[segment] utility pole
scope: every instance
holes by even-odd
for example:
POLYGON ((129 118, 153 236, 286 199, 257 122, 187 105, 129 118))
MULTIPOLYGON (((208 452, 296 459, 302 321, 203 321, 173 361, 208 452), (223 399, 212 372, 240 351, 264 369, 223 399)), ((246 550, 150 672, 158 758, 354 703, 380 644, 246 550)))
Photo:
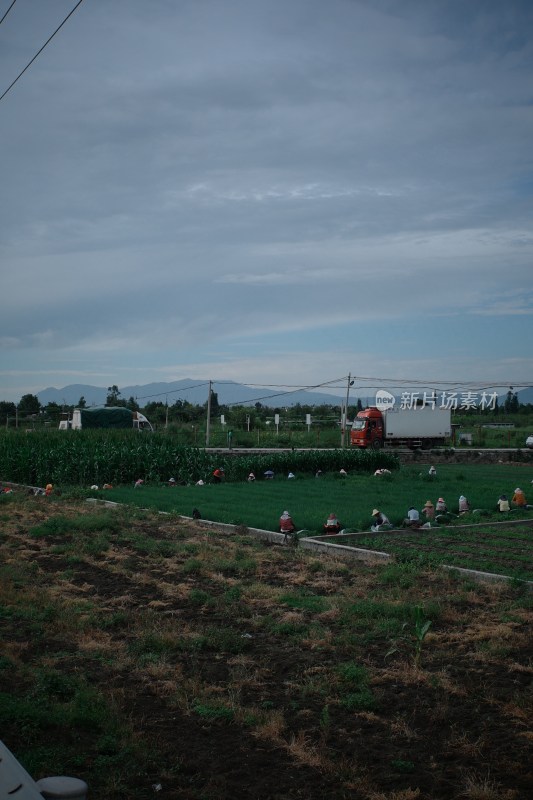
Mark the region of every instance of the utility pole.
POLYGON ((345 439, 346 429, 348 421, 348 412, 349 394, 350 388, 354 382, 351 378, 351 374, 349 373, 347 381, 346 399, 345 403, 344 414, 341 409, 341 424, 342 428, 341 439, 341 445, 344 449, 345 443, 345 439))
POLYGON ((210 379, 209 383, 207 409, 206 431, 205 446, 209 448, 210 434, 210 427, 211 405, 212 382, 210 379))

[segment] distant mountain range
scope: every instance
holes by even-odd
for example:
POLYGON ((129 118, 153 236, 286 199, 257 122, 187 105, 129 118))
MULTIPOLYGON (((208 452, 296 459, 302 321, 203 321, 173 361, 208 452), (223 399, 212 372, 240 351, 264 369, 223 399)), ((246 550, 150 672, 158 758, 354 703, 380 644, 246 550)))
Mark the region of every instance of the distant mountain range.
MULTIPOLYGON (((338 395, 301 390, 287 392, 282 389, 253 387, 230 381, 213 381, 213 391, 217 394, 220 405, 240 404, 245 405, 252 405, 258 402, 267 407, 289 407, 297 404, 314 406, 327 404, 341 406, 346 394, 338 395)), ((133 396, 142 408, 151 402, 167 402, 170 406, 180 399, 195 405, 203 405, 207 401, 209 381, 185 379, 181 381, 149 383, 150 384, 119 387, 121 399, 128 400, 133 396)), ((59 389, 51 387, 37 393, 40 403, 44 406, 51 402, 73 406, 77 405, 82 396, 88 406, 105 404, 108 393, 107 388, 83 384, 72 384, 59 389)), ((365 389, 350 395, 350 405, 355 405, 359 396, 364 406, 375 404, 375 392, 365 389)), ((524 404, 533 403, 533 386, 516 392, 520 403, 524 404)), ((506 400, 506 394, 502 394, 499 398, 500 405, 506 400)), ((404 389, 394 392, 398 397, 404 389)))
MULTIPOLYGON (((316 405, 329 404, 340 405, 342 398, 335 395, 301 390, 288 392, 281 389, 253 388, 234 382, 213 382, 213 391, 218 395, 218 401, 221 405, 238 404, 244 405, 259 402, 268 407, 284 407, 298 404, 307 405, 316 405)), ((179 381, 151 383, 150 384, 119 387, 121 399, 128 400, 133 396, 142 408, 151 402, 167 402, 170 406, 178 400, 183 400, 195 405, 202 405, 207 402, 209 381, 183 379, 179 381)), ((52 402, 62 405, 77 405, 82 396, 88 406, 105 404, 109 389, 83 384, 72 384, 59 389, 51 387, 37 393, 41 406, 52 402)))

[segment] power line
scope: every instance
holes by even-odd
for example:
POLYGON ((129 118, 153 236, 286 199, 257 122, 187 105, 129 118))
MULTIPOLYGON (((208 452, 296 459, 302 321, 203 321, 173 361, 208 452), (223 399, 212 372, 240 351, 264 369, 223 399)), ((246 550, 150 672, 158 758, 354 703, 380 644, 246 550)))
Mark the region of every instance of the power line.
POLYGON ((187 391, 191 389, 200 388, 208 385, 208 382, 204 382, 199 384, 189 386, 177 389, 171 390, 166 391, 151 395, 139 397, 136 396, 135 400, 150 399, 148 398, 167 396, 165 395, 176 393, 183 392, 187 391))
POLYGON ((506 381, 495 382, 478 380, 479 381, 469 381, 459 380, 451 381, 437 380, 426 378, 422 380, 418 379, 398 378, 383 378, 355 376, 357 382, 365 381, 369 386, 357 388, 374 388, 385 383, 389 386, 395 387, 408 386, 424 386, 430 388, 441 386, 457 388, 475 388, 479 390, 484 390, 494 388, 527 388, 531 386, 531 380, 526 382, 506 381))
MULTIPOLYGON (((297 389, 304 389, 308 386, 297 384, 278 384, 256 383, 244 381, 240 384, 249 387, 276 388, 297 389)), ((337 386, 331 384, 337 384, 337 380, 345 380, 345 378, 340 379, 336 379, 319 384, 316 386, 321 387, 330 386, 330 388, 344 388, 344 383, 337 386)), ((231 385, 237 383, 234 381, 214 381, 218 385, 231 385)))
POLYGON ((276 397, 280 397, 290 395, 302 390, 306 391, 325 387, 342 379, 335 379, 334 381, 308 386, 300 386, 294 389, 287 391, 256 398, 253 398, 249 400, 223 404, 227 406, 242 405, 243 403, 253 403, 265 399, 272 399, 276 397))
MULTIPOLYGON (((81 4, 84 0, 78 0, 78 2, 52 34, 45 43, 33 57, 23 70, 19 74, 6 90, 0 96, 0 102, 27 70, 45 48, 63 26, 74 12, 81 4)), ((8 9, 7 15, 10 9, 8 9)))
MULTIPOLYGON (((399 388, 405 386, 412 388, 419 386, 434 389, 445 386, 457 389, 475 388, 479 391, 498 388, 509 388, 509 382, 491 383, 487 382, 484 386, 482 381, 446 381, 422 380, 403 378, 383 378, 355 376, 353 381, 369 383, 367 386, 361 385, 355 388, 360 389, 376 388, 385 383, 390 387, 399 388)), ((246 400, 243 400, 222 404, 227 407, 253 403, 290 395, 300 391, 308 391, 327 388, 334 389, 345 389, 346 375, 332 380, 313 385, 276 384, 256 383, 246 382, 238 385, 253 387, 286 389, 285 391, 268 394, 246 400)), ((134 398, 138 400, 149 399, 187 391, 208 386, 208 382, 201 383, 140 397, 134 398)), ((212 381, 212 386, 219 386, 234 385, 236 381, 212 381)), ((513 389, 531 387, 531 381, 522 383, 512 382, 513 389)))
POLYGON ((7 16, 9 12, 15 4, 16 0, 12 0, 12 2, 0 20, 0 25, 4 21, 7 16))
MULTIPOLYGON (((336 388, 342 388, 342 386, 330 386, 345 378, 340 378, 318 384, 313 386, 301 385, 256 384, 248 383, 240 384, 244 386, 254 386, 268 388, 272 387, 277 388, 287 388, 288 391, 278 393, 248 400, 236 402, 223 405, 239 405, 246 403, 258 402, 263 399, 267 399, 290 394, 300 390, 308 390, 327 387, 336 388)), ((184 392, 197 388, 208 386, 208 381, 203 383, 166 391, 147 396, 137 397, 134 399, 139 400, 165 396, 169 394, 184 392)), ((234 381, 213 381, 212 385, 231 385, 235 383, 234 381)))

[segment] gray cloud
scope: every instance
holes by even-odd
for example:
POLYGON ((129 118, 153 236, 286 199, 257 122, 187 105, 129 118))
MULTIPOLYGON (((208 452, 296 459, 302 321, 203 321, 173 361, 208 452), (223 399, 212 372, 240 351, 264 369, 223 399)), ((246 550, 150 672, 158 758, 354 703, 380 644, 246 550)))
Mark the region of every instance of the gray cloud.
MULTIPOLYGON (((209 367, 211 343, 223 337, 227 347, 242 348, 242 372, 249 368, 247 332, 269 327, 273 335, 301 337, 298 363, 305 363, 305 348, 324 337, 323 308, 334 308, 338 330, 400 318, 415 304, 419 316, 468 314, 470 326, 490 315, 502 319, 527 318, 531 310, 531 133, 532 8, 528 2, 423 2, 278 0, 115 1, 94 0, 80 9, 1 104, 4 193, 0 199, 0 255, 6 287, 0 298, 0 341, 17 350, 29 373, 36 368, 28 349, 36 348, 51 366, 78 341, 87 358, 108 352, 110 368, 122 369, 121 349, 130 341, 147 353, 146 369, 170 370, 159 346, 162 338, 209 367)), ((0 73, 14 76, 71 8, 67 0, 32 1, 30 15, 15 7, 0 29, 0 73)), ((490 363, 489 346, 471 357, 490 363)), ((329 319, 327 336, 338 336, 329 319)), ((413 349, 413 370, 420 358, 413 349)))

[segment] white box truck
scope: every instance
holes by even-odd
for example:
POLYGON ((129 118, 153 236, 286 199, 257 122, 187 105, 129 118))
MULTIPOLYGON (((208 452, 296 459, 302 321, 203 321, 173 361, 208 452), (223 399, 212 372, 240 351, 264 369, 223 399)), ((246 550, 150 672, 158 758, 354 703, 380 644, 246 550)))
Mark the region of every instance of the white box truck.
POLYGON ((387 444, 416 448, 426 448, 446 444, 452 435, 451 410, 427 405, 408 408, 392 408, 382 411, 375 407, 366 408, 357 414, 351 429, 351 444, 357 447, 378 449, 387 444))

